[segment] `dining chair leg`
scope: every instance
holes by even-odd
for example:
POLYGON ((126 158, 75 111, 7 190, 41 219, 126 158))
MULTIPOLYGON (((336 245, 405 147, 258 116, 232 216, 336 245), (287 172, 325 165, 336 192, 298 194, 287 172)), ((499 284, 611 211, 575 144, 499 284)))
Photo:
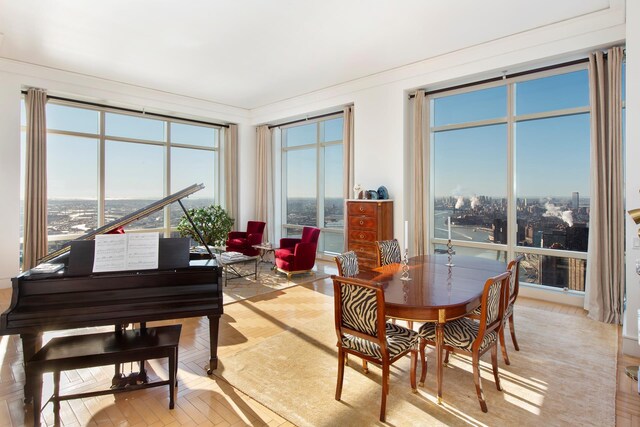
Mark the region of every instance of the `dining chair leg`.
POLYGON ((509 324, 510 332, 513 344, 516 351, 519 351, 519 347, 516 339, 514 325, 513 312, 509 318, 509 324))
POLYGON ((425 378, 426 380, 427 370, 427 366, 425 354, 426 340, 422 338, 421 337, 420 344, 420 351, 422 362, 422 368, 420 380, 420 386, 424 386, 425 378))
POLYGON ((427 361, 425 355, 425 351, 426 341, 422 339, 421 339, 419 351, 420 351, 421 367, 421 376, 419 384, 422 388, 424 386, 424 382, 426 377, 427 369, 427 361))
POLYGON ((487 411, 487 406, 483 394, 479 365, 479 354, 473 354, 472 359, 472 364, 474 381, 478 398, 482 411, 486 413, 487 411))
POLYGON ((492 365, 494 377, 497 389, 497 390, 502 391, 499 375, 498 368, 497 344, 492 347, 491 354, 492 365))
POLYGON ((344 371, 344 367, 346 360, 346 355, 344 351, 340 348, 338 354, 338 370, 336 390, 335 399, 339 401, 341 399, 341 395, 343 382, 344 371))
POLYGON ((444 361, 444 366, 447 366, 449 362, 450 351, 448 350, 446 350, 444 361))
POLYGON ((381 399, 380 420, 381 422, 385 422, 386 403, 388 392, 389 370, 389 364, 383 364, 382 375, 382 394, 381 399))
POLYGON ((416 383, 417 367, 417 351, 418 350, 414 349, 411 352, 411 365, 410 378, 411 388, 414 393, 418 392, 417 391, 416 383))
POLYGON ((362 363, 363 373, 367 374, 369 373, 367 361, 364 359, 362 359, 362 363))
POLYGON ((414 330, 413 329, 413 321, 407 321, 407 323, 408 329, 414 330))
POLYGON ((510 365, 510 361, 508 356, 507 351, 505 340, 504 330, 506 326, 504 323, 500 328, 499 333, 499 338, 500 346, 503 358, 506 365, 510 365))

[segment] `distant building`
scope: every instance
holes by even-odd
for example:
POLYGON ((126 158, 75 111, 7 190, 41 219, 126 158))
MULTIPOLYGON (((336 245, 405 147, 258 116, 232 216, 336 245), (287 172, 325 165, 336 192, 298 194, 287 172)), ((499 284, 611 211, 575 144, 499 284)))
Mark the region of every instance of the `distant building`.
POLYGON ((578 209, 579 207, 579 192, 573 192, 572 195, 572 208, 574 209, 578 209))
POLYGON ((566 243, 567 249, 571 250, 580 251, 586 252, 588 245, 588 235, 589 229, 585 223, 576 223, 571 227, 567 227, 566 232, 566 243))

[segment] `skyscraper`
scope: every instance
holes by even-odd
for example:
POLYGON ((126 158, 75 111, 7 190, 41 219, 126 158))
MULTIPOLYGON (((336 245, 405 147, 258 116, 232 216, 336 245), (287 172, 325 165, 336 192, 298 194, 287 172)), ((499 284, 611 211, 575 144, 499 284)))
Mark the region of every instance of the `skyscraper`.
POLYGON ((574 209, 578 209, 579 207, 579 192, 572 192, 572 208, 574 209))

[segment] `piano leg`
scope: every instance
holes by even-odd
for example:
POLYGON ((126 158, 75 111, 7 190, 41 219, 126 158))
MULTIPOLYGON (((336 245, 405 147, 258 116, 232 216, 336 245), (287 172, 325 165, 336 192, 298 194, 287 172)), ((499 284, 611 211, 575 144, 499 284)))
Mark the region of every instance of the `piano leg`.
MULTIPOLYGON (((28 370, 26 368, 28 362, 42 346, 42 333, 35 334, 20 334, 23 348, 23 361, 25 366, 25 375, 24 398, 24 403, 31 403, 33 396, 32 380, 27 377, 28 370)), ((33 380, 40 381, 40 385, 42 382, 42 378, 33 380)))
POLYGON ((220 315, 215 316, 207 316, 209 320, 210 342, 210 361, 209 368, 206 372, 210 375, 217 369, 218 359, 217 355, 218 341, 218 334, 220 315))

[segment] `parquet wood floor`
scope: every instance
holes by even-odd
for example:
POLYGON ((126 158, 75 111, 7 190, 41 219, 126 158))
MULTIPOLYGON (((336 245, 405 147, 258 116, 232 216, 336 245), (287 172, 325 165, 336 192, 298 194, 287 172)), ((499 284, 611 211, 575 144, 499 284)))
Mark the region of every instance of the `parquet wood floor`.
MULTIPOLYGON (((288 426, 292 424, 240 391, 214 376, 208 377, 203 369, 208 359, 208 324, 200 319, 183 319, 178 322, 183 324, 179 358, 179 384, 175 410, 169 410, 167 388, 162 387, 112 395, 66 401, 61 404, 61 418, 64 426, 239 426, 243 425, 270 426, 288 426)), ((329 278, 308 284, 252 298, 225 306, 225 314, 221 322, 219 356, 222 370, 225 359, 282 331, 314 320, 321 312, 334 309, 325 299, 313 298, 318 293, 333 294, 329 278), (256 301, 260 301, 260 307, 255 306, 256 301)), ((33 425, 31 405, 22 405, 24 377, 20 339, 16 336, 2 336, 0 342, 0 426, 14 426, 33 425)), ((616 408, 617 426, 640 426, 640 396, 637 391, 637 383, 625 376, 624 366, 640 363, 639 359, 618 354, 618 366, 616 408)), ((111 366, 64 372, 61 378, 61 392, 65 394, 107 388, 114 372, 111 366)), ((517 303, 546 310, 584 317, 584 309, 521 298, 517 303)), ((149 372, 151 376, 166 378, 166 364, 151 360, 149 372)), ((43 410, 42 425, 53 425, 52 405, 48 404, 43 410)), ((0 290, 0 310, 7 308, 11 290, 0 290)), ((44 401, 52 392, 51 375, 46 375, 43 395, 44 401)), ((46 333, 44 341, 63 333, 46 333)))

